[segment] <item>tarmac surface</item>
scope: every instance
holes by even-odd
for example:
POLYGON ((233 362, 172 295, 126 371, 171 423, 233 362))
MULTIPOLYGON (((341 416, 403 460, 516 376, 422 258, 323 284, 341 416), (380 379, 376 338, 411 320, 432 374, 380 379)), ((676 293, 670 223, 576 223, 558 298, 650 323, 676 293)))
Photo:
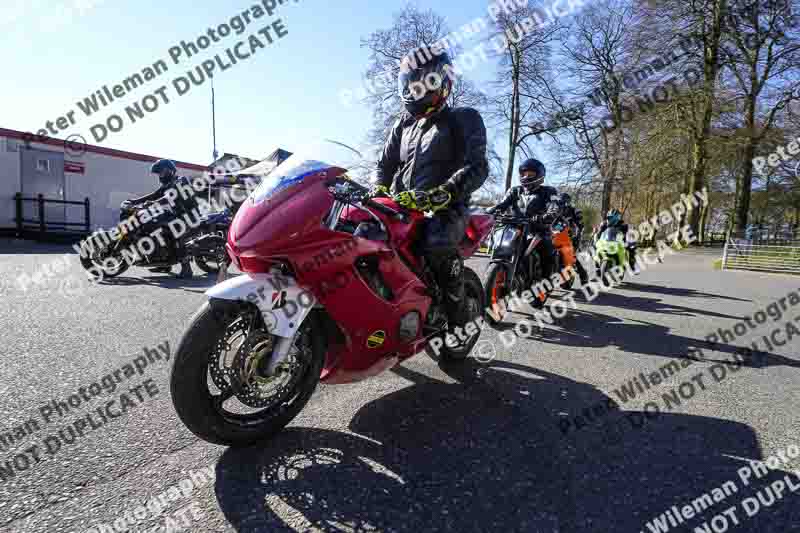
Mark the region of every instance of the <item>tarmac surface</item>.
MULTIPOLYGON (((169 361, 145 356, 143 349, 174 348, 213 279, 201 274, 189 282, 135 268, 97 287, 83 284, 76 254, 71 254, 67 271, 55 272, 68 247, 0 240, 0 422, 0 532, 110 532, 112 523, 163 493, 162 507, 149 507, 130 531, 437 531, 604 532, 697 531, 777 532, 800 531, 800 461, 788 455, 769 461, 776 468, 744 480, 750 460, 764 460, 773 454, 800 451, 800 334, 786 341, 800 325, 800 304, 791 307, 789 294, 800 290, 800 278, 766 273, 715 271, 710 264, 720 251, 695 250, 676 254, 590 301, 578 287, 573 292, 577 307, 552 326, 514 329, 514 323, 526 319, 536 323, 532 308, 509 316, 504 343, 496 330, 485 330, 481 338, 496 348, 496 358, 486 364, 473 359, 459 365, 442 365, 423 353, 375 378, 357 384, 320 386, 306 408, 277 439, 244 449, 230 449, 200 442, 179 422, 169 399, 169 361), (705 337, 742 322, 783 297, 784 309, 727 343, 709 344, 705 337), (115 389, 69 404, 67 398, 129 365, 135 368, 115 389), (22 291, 17 276, 34 272, 49 264, 55 275, 22 291), (730 363, 755 340, 762 344, 739 364, 730 363), (761 337, 780 329, 773 338, 786 343, 768 350, 761 337), (50 400, 65 401, 63 417, 50 400), (82 434, 68 439, 80 418, 82 434), (3 444, 9 432, 17 441, 3 444)), ((467 262, 483 277, 486 259, 467 262)))

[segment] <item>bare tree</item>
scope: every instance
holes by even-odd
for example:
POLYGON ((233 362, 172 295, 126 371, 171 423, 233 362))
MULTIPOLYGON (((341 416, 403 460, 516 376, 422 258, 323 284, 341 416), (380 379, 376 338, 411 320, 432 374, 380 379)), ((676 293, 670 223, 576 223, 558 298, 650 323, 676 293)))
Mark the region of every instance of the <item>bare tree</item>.
MULTIPOLYGON (((708 146, 711 133, 719 74, 721 69, 721 52, 723 41, 724 18, 728 10, 728 0, 662 0, 642 7, 648 26, 660 30, 664 37, 652 39, 660 46, 665 46, 677 36, 684 36, 684 42, 691 43, 689 64, 696 67, 702 75, 695 88, 693 105, 685 106, 680 109, 691 139, 691 169, 687 179, 687 193, 693 193, 702 189, 707 183, 706 168, 708 161, 708 146)), ((691 209, 688 217, 689 225, 696 236, 699 232, 700 210, 691 209)))
MULTIPOLYGON (((384 142, 392 125, 402 113, 403 108, 398 89, 398 77, 403 59, 421 49, 430 49, 436 42, 444 42, 451 46, 446 51, 455 61, 460 50, 458 43, 470 32, 475 31, 471 28, 462 28, 454 32, 450 32, 444 18, 430 9, 424 11, 409 3, 398 13, 394 15, 391 27, 374 31, 362 39, 361 46, 370 50, 370 63, 365 72, 365 81, 368 91, 365 101, 373 110, 373 126, 368 135, 370 143, 384 142)), ((472 107, 480 109, 486 104, 486 96, 465 78, 457 78, 449 99, 449 104, 454 107, 472 107)))
POLYGON ((595 178, 598 173, 602 184, 601 211, 605 213, 610 208, 614 182, 617 178, 624 132, 623 119, 623 99, 625 92, 622 74, 629 65, 637 63, 640 51, 634 48, 631 37, 637 21, 636 12, 631 3, 623 0, 605 0, 580 13, 570 26, 570 37, 563 47, 563 53, 572 73, 572 80, 579 88, 572 93, 578 103, 561 111, 571 119, 568 134, 572 139, 572 150, 562 150, 561 164, 577 169, 580 176, 595 178))
MULTIPOLYGON (((800 65, 800 43, 797 39, 797 33, 790 29, 793 21, 788 5, 757 0, 748 5, 738 6, 726 18, 725 46, 721 50, 723 60, 732 85, 737 92, 737 99, 742 109, 741 118, 744 138, 742 168, 738 179, 735 216, 735 230, 743 232, 747 226, 753 174, 753 160, 766 135, 777 125, 780 117, 790 103, 800 97, 800 83, 797 78, 797 72, 800 65)), ((770 179, 768 174, 766 184, 769 189, 770 179)), ((773 150, 762 150, 768 153, 773 150)))
POLYGON ((495 30, 489 40, 500 62, 495 86, 496 90, 491 99, 491 116, 506 134, 508 142, 508 156, 506 162, 505 189, 510 188, 514 173, 516 152, 521 149, 527 154, 532 153, 528 142, 533 136, 541 133, 541 124, 551 112, 554 102, 555 86, 550 61, 552 47, 563 28, 558 22, 549 25, 532 23, 540 17, 535 5, 531 3, 512 12, 504 12, 498 15, 495 30))

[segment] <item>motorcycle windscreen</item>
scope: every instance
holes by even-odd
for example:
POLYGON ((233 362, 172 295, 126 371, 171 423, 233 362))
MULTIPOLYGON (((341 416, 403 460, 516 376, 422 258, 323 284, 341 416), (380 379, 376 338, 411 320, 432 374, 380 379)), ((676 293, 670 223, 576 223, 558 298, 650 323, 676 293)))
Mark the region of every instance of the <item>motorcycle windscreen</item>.
POLYGON ((624 240, 624 235, 620 229, 616 227, 610 227, 605 230, 601 236, 601 240, 605 240, 611 242, 615 242, 619 240, 624 240))
POLYGON ((332 167, 346 169, 351 178, 357 181, 366 181, 364 169, 369 167, 367 159, 371 154, 366 155, 346 143, 324 139, 314 139, 301 146, 289 157, 279 165, 273 161, 266 159, 248 168, 240 170, 237 174, 247 176, 256 176, 260 178, 260 183, 250 196, 253 203, 258 204, 273 197, 282 191, 290 188, 302 182, 303 178, 309 175, 332 167))
POLYGON ((513 226, 501 226, 494 230, 493 239, 494 246, 493 249, 493 258, 512 258, 517 249, 517 243, 522 234, 522 230, 513 226))

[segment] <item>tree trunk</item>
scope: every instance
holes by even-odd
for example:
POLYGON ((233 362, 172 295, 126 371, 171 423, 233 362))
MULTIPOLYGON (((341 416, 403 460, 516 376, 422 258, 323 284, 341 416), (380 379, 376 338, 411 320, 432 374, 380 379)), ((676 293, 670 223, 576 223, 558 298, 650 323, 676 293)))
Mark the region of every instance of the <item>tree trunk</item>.
POLYGON ((700 234, 698 238, 699 242, 702 243, 706 241, 706 232, 708 220, 708 216, 711 211, 711 202, 709 198, 709 202, 703 206, 701 213, 700 234))
POLYGON ((747 226, 751 202, 752 174, 753 174, 752 159, 755 152, 753 145, 745 147, 745 160, 743 163, 742 174, 737 187, 737 192, 738 196, 736 204, 735 221, 735 232, 744 232, 747 226))
MULTIPOLYGON (((719 52, 724 14, 727 10, 727 0, 717 0, 714 4, 714 11, 710 32, 706 37, 704 48, 704 62, 703 66, 704 82, 702 90, 703 113, 700 124, 695 125, 695 137, 692 152, 692 174, 690 194, 700 191, 704 186, 707 155, 707 145, 713 113, 714 97, 719 66, 719 52)), ((689 224, 694 234, 698 234, 700 210, 690 208, 689 215, 689 224)))
POLYGON ((520 55, 518 50, 514 49, 508 50, 512 56, 512 90, 511 113, 511 121, 509 135, 509 152, 505 186, 505 191, 510 190, 514 174, 515 164, 515 156, 519 137, 520 119, 520 101, 519 86, 520 76, 519 65, 520 55))
POLYGON ((755 112, 756 102, 754 96, 748 100, 745 118, 745 127, 748 134, 748 143, 745 147, 744 152, 744 158, 742 162, 742 167, 741 186, 737 187, 736 208, 736 232, 744 232, 747 226, 751 200, 751 194, 753 170, 753 165, 752 161, 755 155, 757 141, 755 129, 755 112))

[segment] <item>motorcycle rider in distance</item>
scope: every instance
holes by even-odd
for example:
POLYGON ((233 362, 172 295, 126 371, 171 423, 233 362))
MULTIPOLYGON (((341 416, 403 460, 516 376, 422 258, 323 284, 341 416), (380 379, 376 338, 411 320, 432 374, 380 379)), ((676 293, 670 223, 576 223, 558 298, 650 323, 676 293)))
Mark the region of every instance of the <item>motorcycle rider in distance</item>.
POLYGON ((597 241, 604 231, 610 227, 618 227, 622 233, 626 236, 626 248, 628 253, 629 265, 634 275, 638 275, 639 273, 637 269, 635 269, 635 242, 627 243, 627 236, 629 229, 628 225, 623 219, 621 211, 616 208, 612 208, 608 212, 605 219, 595 234, 593 239, 593 243, 597 241))
POLYGON ((498 204, 486 211, 491 214, 511 208, 520 216, 531 219, 532 229, 542 237, 544 277, 549 279, 553 272, 556 251, 553 245, 550 225, 546 222, 547 214, 553 210, 553 202, 557 200, 558 193, 555 188, 543 185, 546 175, 546 167, 536 159, 531 158, 523 162, 519 168, 519 175, 520 185, 512 187, 508 190, 505 196, 498 204))
POLYGON ((465 234, 471 193, 482 186, 488 175, 489 169, 486 153, 487 135, 480 112, 471 108, 449 108, 447 100, 453 85, 453 66, 448 54, 442 53, 421 64, 410 53, 402 62, 398 81, 400 97, 404 106, 404 112, 392 127, 377 165, 377 182, 373 195, 387 195, 391 192, 398 204, 407 209, 434 212, 424 225, 418 244, 418 252, 430 266, 443 293, 444 305, 450 330, 462 326, 469 320, 464 306, 463 263, 457 248, 465 234))
MULTIPOLYGON (((191 188, 187 178, 177 176, 177 167, 174 161, 165 159, 160 159, 151 166, 150 172, 157 175, 161 185, 154 191, 141 197, 128 200, 122 203, 122 208, 143 208, 146 203, 155 201, 167 210, 152 220, 148 224, 155 228, 166 224, 177 216, 190 212, 197 207, 196 201, 191 197, 186 199, 178 186, 179 182, 185 187, 191 188), (170 210, 168 198, 164 195, 171 189, 177 189, 169 196, 176 199, 174 207, 170 210)), ((190 260, 179 240, 175 244, 175 252, 182 268, 177 276, 182 279, 190 279, 192 275, 190 260)), ((171 267, 159 267, 151 270, 155 272, 166 273, 171 272, 171 267)))
POLYGON ((571 196, 567 193, 562 193, 558 201, 561 206, 562 214, 570 225, 573 247, 576 253, 576 267, 582 284, 585 285, 588 281, 588 275, 580 261, 577 257, 584 228, 583 220, 581 211, 573 206, 571 196))

